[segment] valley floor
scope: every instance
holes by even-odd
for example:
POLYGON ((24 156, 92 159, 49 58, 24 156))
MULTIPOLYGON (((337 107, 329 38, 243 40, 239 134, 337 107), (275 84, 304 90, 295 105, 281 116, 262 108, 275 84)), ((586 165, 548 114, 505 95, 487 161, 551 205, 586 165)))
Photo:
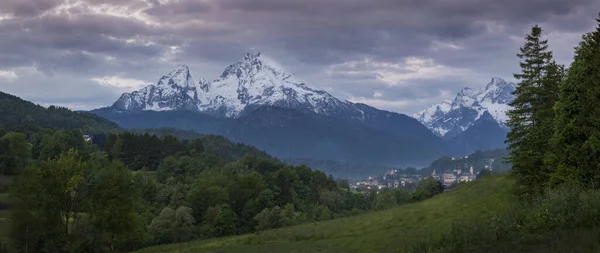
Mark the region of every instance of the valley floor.
POLYGON ((417 243, 426 244, 440 240, 456 223, 486 221, 498 214, 513 207, 518 202, 511 192, 513 182, 506 175, 484 178, 424 201, 417 203, 405 205, 383 211, 369 213, 351 217, 322 222, 313 223, 239 236, 177 244, 165 245, 142 249, 138 253, 179 252, 316 252, 409 252, 414 250, 417 243))

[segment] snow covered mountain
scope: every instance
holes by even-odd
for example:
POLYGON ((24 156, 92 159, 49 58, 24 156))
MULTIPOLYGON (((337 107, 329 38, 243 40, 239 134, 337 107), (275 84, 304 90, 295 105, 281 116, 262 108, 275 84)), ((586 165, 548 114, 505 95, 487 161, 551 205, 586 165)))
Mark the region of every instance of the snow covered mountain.
POLYGON ((508 118, 506 113, 511 109, 510 104, 514 99, 513 92, 516 88, 515 84, 507 82, 500 78, 494 76, 488 84, 479 88, 475 89, 467 87, 461 90, 453 101, 445 101, 439 104, 430 106, 412 116, 421 122, 435 134, 445 139, 449 139, 457 136, 471 127, 487 112, 491 117, 499 126, 504 127, 508 118))
POLYGON ((158 84, 148 86, 138 91, 124 94, 113 104, 112 108, 123 111, 148 111, 185 110, 200 111, 211 115, 230 118, 237 118, 249 111, 261 106, 274 106, 312 112, 329 116, 341 113, 357 116, 361 113, 352 103, 340 100, 324 91, 310 88, 288 71, 269 58, 258 53, 254 54, 248 53, 243 59, 227 67, 219 78, 210 83, 201 77, 198 82, 194 83, 188 67, 181 66, 159 80, 158 84))
POLYGON ((368 105, 341 100, 324 91, 309 87, 292 73, 265 55, 248 53, 240 60, 228 66, 216 80, 210 81, 201 78, 194 80, 188 67, 180 66, 160 79, 158 83, 130 93, 125 93, 110 107, 97 109, 92 112, 112 120, 126 128, 149 128, 166 127, 196 131, 203 134, 218 134, 235 141, 255 146, 281 158, 296 158, 382 164, 421 166, 442 155, 449 149, 446 143, 415 119, 406 115, 377 109, 368 105))
POLYGON ((380 110, 364 104, 341 100, 322 90, 311 88, 275 61, 259 53, 247 53, 244 58, 228 66, 217 80, 210 82, 200 77, 199 82, 194 82, 188 66, 180 66, 170 73, 162 77, 156 85, 150 85, 137 91, 123 94, 109 109, 116 112, 173 111, 191 111, 200 112, 216 117, 238 119, 261 107, 270 106, 342 119, 380 131, 387 132, 406 139, 414 139, 419 136, 421 142, 439 144, 440 140, 415 119, 406 115, 380 110))

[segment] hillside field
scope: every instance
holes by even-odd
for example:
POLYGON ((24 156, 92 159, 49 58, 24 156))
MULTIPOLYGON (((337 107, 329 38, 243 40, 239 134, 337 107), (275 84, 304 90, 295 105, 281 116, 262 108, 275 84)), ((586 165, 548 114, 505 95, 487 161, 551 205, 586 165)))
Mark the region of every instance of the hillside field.
POLYGON ((307 224, 246 235, 178 244, 165 245, 147 248, 137 252, 141 253, 176 252, 360 252, 410 252, 416 243, 421 242, 425 243, 438 240, 451 229, 453 224, 463 221, 474 222, 489 220, 496 214, 513 207, 518 202, 511 193, 513 181, 505 175, 501 175, 481 179, 430 199, 417 203, 405 205, 379 212, 373 212, 351 217, 321 222, 307 224))

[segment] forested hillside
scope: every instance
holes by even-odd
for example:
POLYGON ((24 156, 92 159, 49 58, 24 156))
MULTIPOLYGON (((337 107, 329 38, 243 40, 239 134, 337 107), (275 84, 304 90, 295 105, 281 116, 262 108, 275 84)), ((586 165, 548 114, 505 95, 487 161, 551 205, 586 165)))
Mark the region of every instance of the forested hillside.
POLYGON ((367 210, 371 208, 372 198, 340 189, 335 181, 324 173, 302 166, 287 166, 252 148, 229 144, 226 140, 215 137, 182 141, 172 136, 136 135, 128 132, 108 135, 103 151, 96 145, 84 141, 79 130, 44 130, 33 133, 30 141, 21 133, 9 132, 0 137, 9 149, 2 157, 2 174, 13 175, 14 181, 10 188, 10 201, 5 205, 13 212, 8 218, 11 222, 11 244, 17 249, 27 248, 31 251, 74 252, 108 249, 129 250, 149 245, 185 241, 192 239, 236 234, 295 224, 305 221, 327 219, 348 214, 354 210, 367 210), (335 199, 344 203, 336 204, 335 199))
POLYGON ((69 109, 53 106, 46 108, 21 99, 12 95, 0 92, 0 127, 10 131, 15 131, 26 132, 38 130, 43 128, 54 129, 82 129, 90 133, 117 129, 120 127, 115 123, 90 113, 70 111, 69 109))

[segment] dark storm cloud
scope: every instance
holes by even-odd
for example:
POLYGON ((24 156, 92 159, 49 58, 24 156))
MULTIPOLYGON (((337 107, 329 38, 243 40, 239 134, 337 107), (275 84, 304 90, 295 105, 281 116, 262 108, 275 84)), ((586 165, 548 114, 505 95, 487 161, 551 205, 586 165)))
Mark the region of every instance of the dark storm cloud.
MULTIPOLYGON (((446 17, 451 16, 462 16, 467 18, 482 17, 491 17, 495 19, 528 19, 557 14, 568 14, 575 8, 596 2, 593 0, 517 0, 492 1, 488 0, 432 0, 428 1, 414 0, 373 0, 369 1, 355 0, 290 0, 286 1, 270 0, 220 0, 215 2, 222 7, 236 9, 241 11, 276 12, 298 13, 311 15, 324 13, 333 14, 358 14, 371 13, 377 11, 399 11, 408 12, 415 11, 428 14, 440 14, 446 17)), ((432 16, 428 18, 436 18, 432 16)))
MULTIPOLYGON (((458 41, 465 40, 486 32, 486 21, 500 21, 513 33, 517 33, 523 26, 567 15, 597 2, 593 0, 539 0, 527 1, 517 0, 499 1, 463 0, 453 1, 447 0, 419 1, 375 0, 371 1, 297 0, 284 1, 270 0, 221 0, 214 3, 222 10, 233 10, 234 16, 224 15, 229 20, 240 23, 249 28, 261 25, 268 28, 256 31, 270 37, 276 37, 268 43, 279 44, 287 50, 298 52, 304 61, 316 63, 330 63, 350 58, 360 54, 374 55, 383 59, 398 59, 409 54, 422 55, 427 45, 432 39, 443 41, 458 41), (245 23, 241 20, 252 21, 245 23)), ((588 29, 590 20, 580 16, 572 20, 572 27, 565 28, 588 29)))
MULTIPOLYGON (((2 0, 0 4, 0 69, 34 68, 59 80, 51 84, 63 87, 76 84, 62 84, 64 80, 78 80, 79 85, 94 87, 104 91, 108 88, 89 80, 94 77, 119 76, 153 82, 166 71, 181 63, 202 67, 194 71, 194 77, 216 78, 229 63, 241 58, 246 51, 260 51, 284 63, 312 86, 328 89, 344 98, 365 97, 376 99, 419 101, 408 107, 399 102, 397 110, 413 110, 437 99, 468 85, 483 85, 491 75, 507 78, 518 68, 515 54, 531 24, 539 23, 557 38, 566 33, 570 39, 554 39, 550 46, 563 58, 567 58, 578 39, 572 35, 590 30, 600 6, 600 1, 594 0, 297 0, 83 0, 76 1, 54 0, 2 0), (433 61, 444 71, 429 73, 427 77, 420 76, 418 71, 400 68, 386 69, 385 64, 364 64, 342 69, 334 67, 349 62, 360 62, 365 59, 386 64, 402 63, 408 56, 433 61), (390 84, 388 73, 411 76, 401 84, 390 84)), ((122 91, 116 89, 115 94, 103 92, 107 105, 122 91)), ((8 85, 0 76, 0 90, 8 85)), ((25 90, 28 83, 20 82, 25 90)))

